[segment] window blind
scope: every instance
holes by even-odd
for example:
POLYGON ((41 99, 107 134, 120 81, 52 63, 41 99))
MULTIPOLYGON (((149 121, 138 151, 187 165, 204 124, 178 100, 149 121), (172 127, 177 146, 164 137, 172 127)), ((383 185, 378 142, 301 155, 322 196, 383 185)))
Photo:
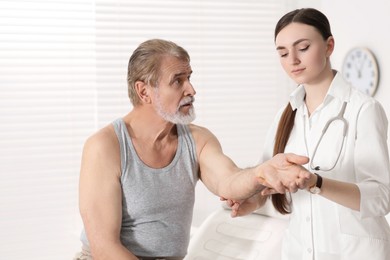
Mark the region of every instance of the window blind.
MULTIPOLYGON (((273 44, 273 28, 278 18, 285 10, 285 0, 244 0, 240 1, 172 0, 165 1, 137 0, 0 0, 0 219, 0 255, 2 259, 60 260, 70 259, 80 247, 79 236, 81 229, 81 220, 78 211, 78 180, 81 154, 84 141, 93 132, 130 111, 131 105, 127 96, 126 73, 128 60, 132 52, 142 41, 152 38, 162 38, 174 41, 190 51, 193 72, 192 81, 197 92, 195 106, 197 117, 194 123, 208 127, 219 139, 226 153, 241 167, 250 166, 258 162, 267 129, 280 105, 286 101, 286 84, 280 75, 280 70, 273 44)), ((198 184, 193 224, 198 225, 220 201, 198 184)))
POLYGON ((25 1, 24 0, 0 1, 0 162, 0 259, 33 259, 48 260, 71 259, 80 245, 78 239, 81 227, 78 212, 77 192, 80 155, 84 140, 96 127, 96 77, 94 2, 87 0, 25 1))

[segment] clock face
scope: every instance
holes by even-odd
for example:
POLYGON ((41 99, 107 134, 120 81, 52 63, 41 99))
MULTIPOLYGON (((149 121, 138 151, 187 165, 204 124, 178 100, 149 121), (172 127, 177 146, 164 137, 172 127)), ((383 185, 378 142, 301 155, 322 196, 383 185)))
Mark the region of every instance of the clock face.
POLYGON ((366 94, 372 96, 374 95, 379 83, 379 74, 378 65, 376 60, 374 56, 368 49, 364 48, 354 48, 345 57, 342 69, 342 74, 346 81, 348 81, 354 87, 366 94))

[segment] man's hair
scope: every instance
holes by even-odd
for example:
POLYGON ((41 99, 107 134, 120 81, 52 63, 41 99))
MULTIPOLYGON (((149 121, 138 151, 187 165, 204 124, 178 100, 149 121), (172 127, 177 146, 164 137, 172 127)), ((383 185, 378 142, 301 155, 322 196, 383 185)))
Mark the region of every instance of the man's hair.
POLYGON ((190 62, 190 58, 188 53, 185 49, 170 41, 159 39, 151 39, 140 44, 135 50, 129 59, 127 79, 128 89, 128 95, 134 107, 140 104, 140 100, 135 89, 135 84, 138 80, 154 87, 157 86, 161 71, 160 67, 164 56, 172 56, 185 61, 190 62))

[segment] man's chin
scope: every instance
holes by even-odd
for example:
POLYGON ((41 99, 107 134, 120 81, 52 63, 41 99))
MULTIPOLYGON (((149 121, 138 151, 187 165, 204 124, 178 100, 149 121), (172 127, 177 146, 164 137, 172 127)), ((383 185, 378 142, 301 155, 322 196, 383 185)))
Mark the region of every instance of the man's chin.
POLYGON ((196 117, 195 113, 193 109, 190 109, 190 110, 184 113, 185 112, 179 112, 179 111, 174 114, 163 113, 162 111, 157 110, 158 114, 166 121, 175 124, 182 124, 186 125, 189 124, 194 121, 196 117))
POLYGON ((185 125, 189 124, 194 121, 196 117, 194 113, 193 112, 186 115, 174 116, 176 117, 171 118, 170 122, 177 124, 181 124, 185 125))
POLYGON ((178 118, 175 120, 173 121, 176 121, 172 123, 179 124, 187 125, 191 123, 195 120, 195 116, 191 116, 186 117, 182 117, 178 118))

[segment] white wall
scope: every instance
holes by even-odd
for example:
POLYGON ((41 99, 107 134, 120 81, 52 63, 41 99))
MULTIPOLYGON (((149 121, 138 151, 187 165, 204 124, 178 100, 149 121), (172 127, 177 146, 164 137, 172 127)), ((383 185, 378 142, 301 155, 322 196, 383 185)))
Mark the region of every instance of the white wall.
MULTIPOLYGON (((379 86, 375 95, 376 99, 381 102, 386 112, 388 118, 390 118, 390 80, 389 76, 390 68, 390 38, 389 34, 390 18, 390 2, 387 0, 375 0, 367 1, 363 0, 347 1, 323 0, 321 5, 321 9, 328 17, 331 23, 333 32, 336 42, 336 48, 332 60, 334 69, 340 69, 345 54, 352 48, 358 46, 366 47, 372 50, 378 60, 380 72, 380 79, 379 86)), ((386 217, 390 222, 390 214, 386 217)), ((388 139, 388 146, 390 144, 388 139)))
MULTIPOLYGON (((374 97, 381 102, 387 114, 390 119, 390 80, 389 76, 390 68, 390 37, 388 32, 390 24, 390 1, 386 0, 373 0, 369 1, 363 0, 346 1, 330 0, 298 0, 296 1, 286 1, 286 9, 289 11, 296 8, 309 7, 317 8, 326 14, 331 24, 332 30, 336 43, 336 47, 331 59, 333 68, 340 70, 345 55, 352 47, 361 46, 367 47, 373 51, 378 61, 380 69, 380 80, 378 89, 374 97)), ((194 221, 194 225, 196 226, 219 205, 213 196, 200 184, 197 188, 197 197, 198 201, 195 206, 194 221)), ((387 217, 390 221, 390 216, 387 217)))

